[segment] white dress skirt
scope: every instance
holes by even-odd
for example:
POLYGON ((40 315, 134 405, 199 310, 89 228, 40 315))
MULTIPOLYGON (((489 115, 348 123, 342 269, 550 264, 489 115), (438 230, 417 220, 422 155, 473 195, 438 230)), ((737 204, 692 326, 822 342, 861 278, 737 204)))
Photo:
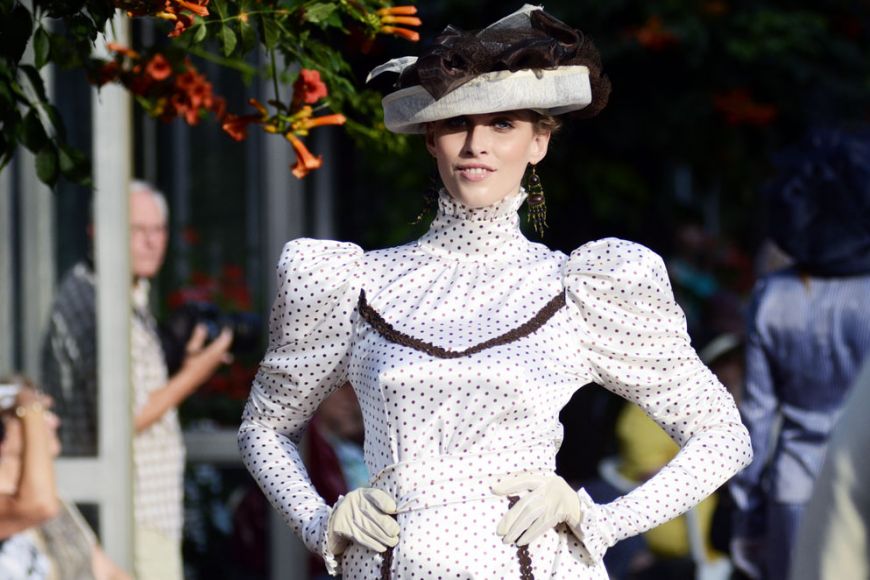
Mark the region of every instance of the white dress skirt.
POLYGON ((271 502, 310 549, 324 556, 329 571, 351 579, 400 578, 536 578, 607 579, 602 559, 607 547, 677 516, 710 494, 752 458, 748 438, 732 398, 691 349, 682 312, 675 303, 661 258, 642 246, 613 238, 586 244, 568 256, 527 240, 519 230, 517 211, 524 198, 523 193, 486 208, 469 209, 441 193, 439 212, 428 233, 412 244, 367 253, 350 243, 301 239, 286 245, 278 267, 279 289, 270 320, 270 344, 252 388, 239 437, 243 460, 271 502), (648 482, 608 505, 595 505, 583 489, 578 491, 585 515, 576 529, 561 524, 524 549, 502 543, 496 525, 509 508, 509 499, 492 493, 492 486, 505 477, 526 472, 553 473, 562 435, 559 412, 577 390, 594 381, 640 406, 682 446, 680 454, 648 482), (399 544, 383 555, 353 544, 341 556, 329 553, 325 534, 331 509, 313 489, 300 457, 297 443, 320 402, 348 380, 356 391, 365 418, 365 455, 374 486, 389 493, 398 502, 399 544))

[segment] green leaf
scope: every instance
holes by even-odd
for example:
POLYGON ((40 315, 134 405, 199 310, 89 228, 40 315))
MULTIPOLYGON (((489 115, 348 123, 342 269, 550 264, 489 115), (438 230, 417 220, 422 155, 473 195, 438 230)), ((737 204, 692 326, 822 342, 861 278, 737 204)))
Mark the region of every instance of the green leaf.
POLYGON ((243 53, 247 53, 254 49, 257 43, 257 36, 255 30, 248 22, 240 21, 241 49, 243 53))
POLYGON ((55 135, 61 140, 65 140, 66 138, 64 122, 57 108, 51 104, 46 102, 47 103, 42 103, 42 109, 49 119, 53 126, 55 135))
POLYGON ((49 59, 50 53, 50 39, 48 33, 40 26, 36 31, 33 38, 34 58, 34 62, 37 69, 39 69, 43 67, 49 59))
POLYGON ((20 61, 32 33, 33 23, 30 11, 20 2, 16 2, 9 15, 4 15, 0 22, 0 55, 11 60, 16 63, 20 61))
POLYGON ((63 176, 72 181, 79 183, 85 183, 89 180, 90 174, 90 164, 88 159, 83 152, 68 145, 63 145, 59 150, 59 161, 60 171, 63 176))
POLYGON ((193 43, 201 43, 205 38, 207 34, 207 25, 204 21, 200 21, 193 36, 193 43))
POLYGON ((96 40, 98 33, 98 29, 95 23, 88 17, 82 14, 77 14, 66 20, 67 30, 72 37, 80 41, 87 41, 92 43, 96 40))
POLYGON ((235 32, 228 26, 223 26, 221 29, 221 39, 223 43, 223 47, 224 55, 228 57, 232 54, 237 44, 237 38, 235 32))
POLYGON ((47 139, 47 136, 41 122, 37 109, 31 108, 25 117, 20 127, 21 131, 21 142, 30 150, 34 152, 40 151, 44 146, 47 139))
POLYGON ((228 15, 226 6, 224 0, 214 0, 210 2, 209 9, 214 9, 217 13, 221 21, 225 21, 228 15))
POLYGON ((100 33, 105 33, 106 22, 114 15, 115 9, 114 3, 103 0, 87 0, 86 4, 89 14, 93 20, 96 27, 100 33))
POLYGON ((27 77, 37 96, 42 101, 47 101, 45 86, 43 80, 38 71, 33 65, 21 65, 19 68, 27 77))
POLYGON ((49 142, 38 154, 36 158, 36 170, 38 178, 44 183, 48 185, 53 186, 57 179, 58 173, 58 154, 53 143, 49 142))
POLYGON ((320 24, 327 20, 337 8, 337 5, 333 3, 315 3, 305 8, 304 13, 304 19, 309 22, 316 24, 320 24))
POLYGON ((265 46, 268 50, 274 49, 277 45, 280 39, 280 27, 272 15, 264 15, 261 20, 262 28, 262 39, 265 46))

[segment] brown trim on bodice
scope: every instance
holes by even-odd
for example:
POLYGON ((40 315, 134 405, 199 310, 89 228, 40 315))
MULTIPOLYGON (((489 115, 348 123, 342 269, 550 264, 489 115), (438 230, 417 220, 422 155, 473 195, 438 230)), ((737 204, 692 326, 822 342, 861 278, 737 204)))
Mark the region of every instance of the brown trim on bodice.
POLYGON ((523 338, 538 330, 561 308, 566 304, 565 293, 561 292, 540 309, 532 318, 518 327, 486 341, 468 348, 458 351, 443 348, 407 335, 396 329, 368 304, 365 297, 365 291, 361 290, 359 295, 358 306, 359 313, 378 333, 391 342, 424 352, 434 357, 448 359, 465 357, 493 347, 500 346, 523 338))

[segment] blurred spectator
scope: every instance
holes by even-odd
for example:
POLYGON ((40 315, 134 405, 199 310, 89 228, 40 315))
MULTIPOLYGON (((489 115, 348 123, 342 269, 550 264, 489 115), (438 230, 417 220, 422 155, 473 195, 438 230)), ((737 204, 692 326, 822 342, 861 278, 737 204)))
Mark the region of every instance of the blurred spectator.
POLYGON ((862 361, 870 350, 870 140, 866 134, 818 130, 778 158, 779 174, 768 187, 770 227, 774 242, 795 260, 795 267, 766 276, 757 283, 750 308, 747 342, 747 377, 741 410, 755 450, 753 463, 731 481, 731 490, 737 507, 732 552, 736 564, 752 578, 786 579, 797 527, 824 457, 827 440, 862 361))
POLYGON ((668 271, 676 298, 686 316, 689 333, 695 339, 701 326, 704 304, 719 291, 720 285, 713 271, 713 259, 715 240, 700 223, 688 222, 677 226, 674 235, 674 251, 667 261, 668 271))
MULTIPOLYGON (((306 464, 312 483, 326 502, 332 505, 343 495, 356 488, 368 485, 370 476, 364 461, 363 449, 364 429, 363 418, 358 400, 351 384, 347 382, 322 402, 308 429, 306 464)), ((312 553, 309 562, 310 578, 329 578, 321 559, 312 553)))
POLYGON ((870 465, 865 456, 870 446, 870 423, 866 418, 866 412, 870 407, 870 358, 868 358, 847 402, 843 415, 832 433, 826 457, 799 529, 791 576, 791 580, 837 580, 870 578, 870 465))
MULTIPOLYGON (((181 547, 184 448, 176 408, 211 376, 221 363, 227 361, 233 335, 226 329, 208 344, 205 326, 197 325, 187 345, 186 357, 179 371, 170 377, 153 316, 148 306, 149 280, 158 273, 163 263, 168 240, 168 207, 163 195, 145 182, 132 182, 130 194, 130 219, 132 282, 132 347, 131 354, 135 436, 134 440, 135 560, 136 577, 140 580, 179 580, 183 577, 181 547)), ((55 300, 43 349, 43 375, 46 389, 57 401, 62 420, 69 425, 62 432, 62 441, 78 455, 95 453, 97 437, 96 399, 96 342, 94 273, 90 263, 81 263, 74 267, 62 284, 55 300)))
POLYGON ((52 462, 61 449, 56 433, 58 418, 46 409, 50 400, 20 382, 1 385, 0 389, 18 391, 0 402, 0 578, 7 580, 38 580, 50 578, 54 580, 129 580, 129 576, 112 562, 97 544, 93 533, 75 508, 58 501, 52 462))

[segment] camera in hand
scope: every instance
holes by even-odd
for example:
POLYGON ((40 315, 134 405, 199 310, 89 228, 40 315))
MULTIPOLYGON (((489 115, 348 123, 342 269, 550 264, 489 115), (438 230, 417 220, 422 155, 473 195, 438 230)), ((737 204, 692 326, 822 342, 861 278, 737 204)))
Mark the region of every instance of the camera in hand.
POLYGON ((224 328, 229 328, 233 333, 233 341, 229 351, 236 355, 258 351, 260 344, 262 325, 260 316, 251 312, 223 312, 214 304, 206 302, 189 302, 173 311, 161 326, 160 331, 163 348, 169 372, 173 374, 180 368, 186 355, 186 346, 197 324, 201 324, 207 329, 206 344, 216 339, 224 328))

